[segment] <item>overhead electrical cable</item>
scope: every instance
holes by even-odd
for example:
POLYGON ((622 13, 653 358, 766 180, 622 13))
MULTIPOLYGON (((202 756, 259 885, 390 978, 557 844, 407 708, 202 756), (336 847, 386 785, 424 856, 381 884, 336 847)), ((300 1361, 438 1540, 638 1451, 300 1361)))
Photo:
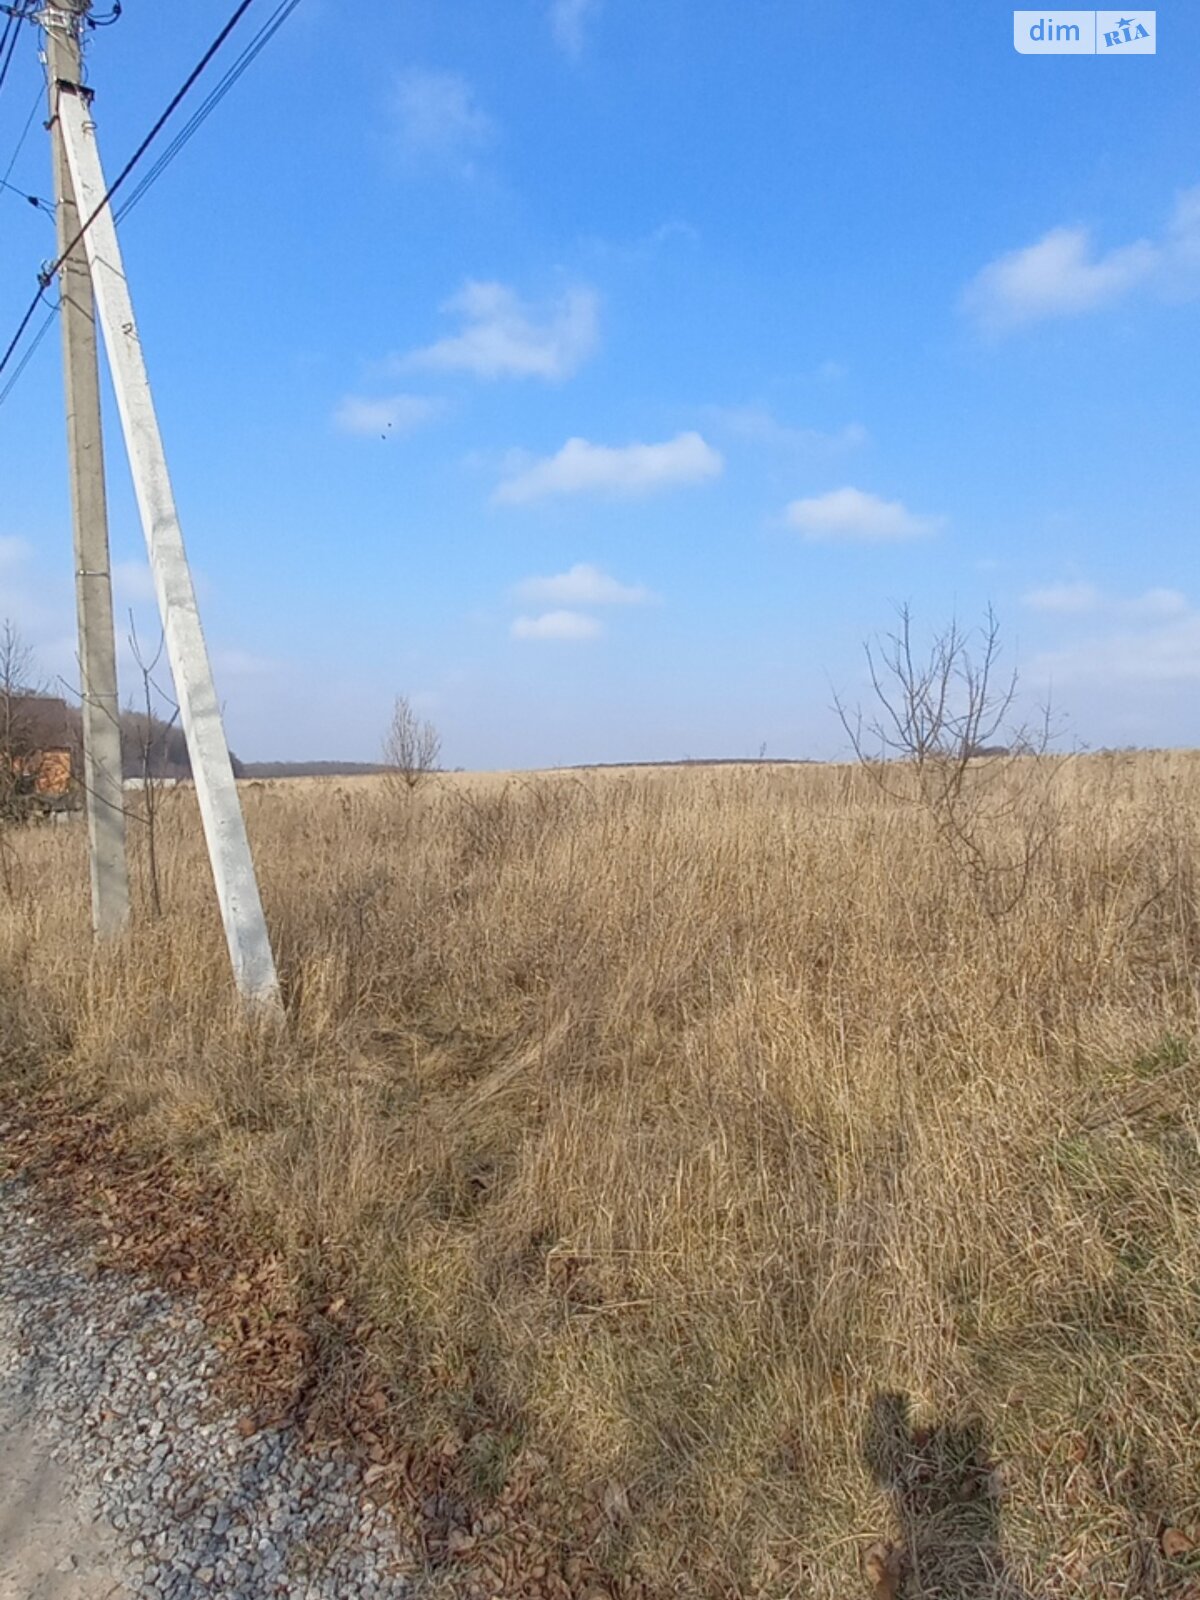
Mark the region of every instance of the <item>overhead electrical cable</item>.
POLYGON ((58 315, 60 307, 57 302, 51 308, 20 360, 15 367, 7 383, 0 392, 0 405, 3 405, 23 373, 58 315))
MULTIPOLYGON (((200 77, 255 0, 241 0, 237 7, 118 175, 108 187, 106 194, 56 260, 39 274, 39 288, 0 361, 0 374, 7 367, 24 332, 36 311, 46 288, 85 235, 97 216, 102 212, 144 157, 166 123, 200 77)), ((299 0, 286 0, 279 21, 284 20, 299 0)))
POLYGON ((171 116, 210 63, 226 39, 255 0, 240 0, 240 4, 151 128, 145 137, 108 188, 105 195, 49 270, 50 278, 55 274, 85 235, 97 216, 102 212, 140 162, 171 116))
POLYGON ((2 91, 16 48, 22 22, 29 19, 31 15, 28 5, 22 4, 8 8, 7 20, 3 34, 0 38, 0 91, 2 91))
POLYGON ((6 59, 11 39, 17 27, 14 14, 10 13, 5 20, 3 31, 0 35, 0 64, 6 59))
POLYGON ((0 374, 4 371, 12 357, 26 328, 32 319, 43 299, 44 293, 44 288, 40 286, 37 294, 27 309, 0 362, 0 374))
POLYGON ((117 221, 126 216, 173 161, 213 111, 299 4, 299 0, 282 0, 276 10, 179 132, 116 212, 117 221))
POLYGON ((22 189, 4 179, 0 179, 0 189, 18 196, 28 204, 47 213, 52 219, 55 215, 55 209, 52 203, 36 195, 28 194, 22 189))
POLYGON ((44 88, 39 84, 35 97, 1 181, 7 181, 10 177, 14 167, 23 147, 43 97, 44 88))
POLYGON ((43 97, 44 89, 39 85, 31 108, 4 173, 0 180, 0 187, 19 194, 30 204, 43 209, 47 209, 54 216, 54 207, 36 195, 27 194, 9 181, 43 97))

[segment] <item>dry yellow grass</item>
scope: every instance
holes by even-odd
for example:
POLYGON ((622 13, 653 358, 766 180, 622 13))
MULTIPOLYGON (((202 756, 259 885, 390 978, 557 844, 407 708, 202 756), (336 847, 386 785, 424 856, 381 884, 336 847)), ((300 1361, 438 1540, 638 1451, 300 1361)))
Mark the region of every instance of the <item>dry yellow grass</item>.
MULTIPOLYGON (((904 1540, 913 1596, 1182 1594, 1188 1560, 1161 1556, 1160 1518, 1200 1535, 1200 757, 1180 754, 1079 759, 1058 773, 1059 822, 1015 909, 999 915, 913 812, 884 799, 857 770, 827 767, 437 781, 405 807, 371 781, 248 787, 243 794, 291 1012, 286 1037, 251 1037, 229 1006, 226 961, 189 798, 168 796, 164 923, 140 927, 119 957, 91 957, 82 829, 36 829, 21 835, 14 897, 0 908, 1 1045, 6 1062, 102 1090, 144 1139, 219 1177, 302 1282, 348 1286, 379 1331, 372 1357, 393 1375, 414 1437, 461 1432, 482 1485, 496 1485, 522 1445, 548 1457, 547 1495, 610 1482, 610 1564, 633 1563, 665 1592, 812 1596, 832 1600, 862 1591, 861 1550, 876 1535, 904 1540)), ((998 824, 1017 844, 1028 819, 1020 812, 998 824)))

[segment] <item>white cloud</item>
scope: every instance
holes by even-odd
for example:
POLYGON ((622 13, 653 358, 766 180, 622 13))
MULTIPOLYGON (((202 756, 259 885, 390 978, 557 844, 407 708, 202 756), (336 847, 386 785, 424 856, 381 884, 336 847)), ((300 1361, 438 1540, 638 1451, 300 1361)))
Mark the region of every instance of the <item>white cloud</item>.
POLYGON ((986 331, 998 334, 1048 317, 1078 315, 1109 306, 1140 287, 1173 299, 1200 292, 1200 187, 1182 193, 1160 240, 1142 239, 1100 254, 1095 248, 1090 229, 1081 225, 1055 227, 1034 244, 1007 253, 984 267, 964 290, 961 307, 986 331))
POLYGON ((1025 593, 1021 602, 1030 609, 1067 615, 1076 615, 1102 613, 1115 617, 1149 621, 1177 618, 1186 615, 1190 608, 1186 596, 1180 591, 1167 588, 1152 588, 1139 595, 1124 599, 1105 596, 1095 585, 1082 581, 1047 586, 1025 593))
POLYGON ((1127 614, 1148 619, 1178 617, 1186 613, 1189 609, 1187 598, 1181 591, 1165 588, 1153 588, 1125 604, 1127 614))
POLYGON ((787 522, 809 541, 838 541, 871 543, 907 540, 933 534, 945 519, 912 513, 900 501, 888 501, 850 486, 820 496, 795 500, 786 509, 787 522))
POLYGON ((1200 611, 1189 608, 1184 614, 1161 618, 1142 628, 1124 627, 1039 656, 1032 665, 1032 674, 1050 679, 1053 683, 1110 687, 1144 684, 1168 685, 1200 682, 1200 611))
POLYGON ((1165 298, 1189 298, 1197 293, 1200 286, 1200 185, 1178 195, 1165 243, 1162 267, 1162 290, 1165 298))
POLYGON ((213 651, 213 670, 223 678, 260 678, 274 675, 279 669, 279 663, 271 659, 237 647, 226 647, 213 651))
POLYGON ((1023 600, 1039 609, 1090 618, 1089 632, 1058 648, 1045 651, 1031 663, 1032 675, 1059 685, 1108 690, 1151 684, 1166 686, 1200 682, 1200 612, 1181 591, 1159 586, 1131 596, 1108 595, 1082 582, 1033 591, 1023 600), (1045 605, 1046 596, 1063 603, 1045 605), (1077 592, 1079 604, 1070 603, 1077 592))
POLYGON ((1052 585, 1030 591, 1022 597, 1022 604, 1031 609, 1049 612, 1076 614, 1095 610, 1101 602, 1101 596, 1095 586, 1085 581, 1052 585))
POLYGON ((1056 315, 1073 315, 1097 309, 1116 299, 1147 278, 1155 267, 1156 251, 1147 240, 1095 257, 1088 229, 1079 226, 1054 228, 1035 244, 1009 253, 984 268, 966 291, 963 305, 988 328, 1001 329, 1056 315))
POLYGON ((564 605, 643 604, 652 598, 650 591, 640 585, 624 585, 593 565, 578 563, 565 572, 553 576, 528 578, 515 586, 514 593, 518 599, 535 604, 539 603, 564 605))
POLYGON ((582 641, 600 636, 603 630, 597 619, 575 611, 562 609, 547 612, 535 617, 521 616, 516 618, 511 625, 511 633, 514 638, 532 640, 582 641))
POLYGON ((767 407, 759 405, 715 406, 707 408, 714 425, 723 428, 731 434, 780 448, 810 452, 837 453, 855 450, 869 441, 869 434, 862 424, 854 422, 832 431, 790 425, 780 422, 767 407))
POLYGON ((672 217, 659 224, 644 237, 642 243, 647 250, 652 251, 675 240, 680 240, 687 244, 698 244, 701 237, 699 229, 683 218, 672 217))
POLYGON ((572 287, 539 315, 524 303, 511 288, 498 282, 470 281, 441 308, 463 317, 463 331, 404 357, 402 364, 444 370, 464 370, 486 379, 502 377, 538 377, 554 382, 570 375, 593 353, 598 341, 598 295, 585 286, 572 287))
POLYGON ((599 0, 552 0, 548 12, 551 29, 556 43, 571 59, 577 59, 582 53, 585 42, 585 29, 589 18, 599 10, 599 0))
POLYGON ((22 644, 35 652, 42 676, 49 670, 44 649, 47 642, 59 634, 72 614, 67 603, 70 592, 66 585, 66 575, 69 570, 69 535, 67 541, 67 560, 59 563, 54 581, 49 583, 33 567, 34 548, 21 536, 0 535, 0 623, 10 622, 20 635, 22 644))
POLYGON ((623 240, 590 234, 580 241, 582 247, 606 263, 639 264, 655 258, 667 247, 676 243, 693 246, 700 242, 701 232, 691 223, 681 217, 669 217, 644 234, 623 240))
POLYGON ((114 562, 111 568, 112 588, 115 599, 130 602, 148 602, 156 599, 153 578, 148 564, 145 560, 133 559, 114 562))
POLYGON ((11 571, 28 560, 32 553, 32 548, 27 540, 19 536, 11 535, 0 535, 0 572, 11 571))
POLYGON ((473 177, 476 170, 472 154, 492 141, 496 126, 477 101, 469 82, 459 74, 414 68, 400 75, 395 94, 394 115, 401 149, 409 160, 454 169, 462 177, 473 177))
POLYGON ((433 398, 407 394, 398 394, 393 396, 372 398, 349 395, 342 399, 334 414, 334 425, 341 432, 356 435, 383 435, 390 431, 401 433, 410 431, 433 418, 443 409, 443 402, 433 398))
POLYGON ((660 444, 636 443, 619 447, 600 446, 578 437, 569 439, 555 455, 535 462, 504 480, 492 494, 494 503, 521 504, 556 495, 594 492, 633 497, 670 487, 710 480, 723 471, 724 458, 697 433, 688 431, 660 444))

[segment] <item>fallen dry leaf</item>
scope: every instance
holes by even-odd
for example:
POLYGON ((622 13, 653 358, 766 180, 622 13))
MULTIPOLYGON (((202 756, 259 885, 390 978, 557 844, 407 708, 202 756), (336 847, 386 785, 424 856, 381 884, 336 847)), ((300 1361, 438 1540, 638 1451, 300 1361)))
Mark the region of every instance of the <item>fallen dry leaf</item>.
POLYGON ((863 1557, 863 1573, 872 1587, 874 1600, 897 1600, 900 1578, 900 1556, 895 1547, 883 1541, 877 1541, 868 1548, 863 1557))
POLYGON ((1163 1555, 1168 1559, 1177 1559, 1193 1552, 1196 1548, 1195 1541, 1182 1530, 1176 1527, 1168 1527, 1161 1533, 1160 1544, 1163 1555))

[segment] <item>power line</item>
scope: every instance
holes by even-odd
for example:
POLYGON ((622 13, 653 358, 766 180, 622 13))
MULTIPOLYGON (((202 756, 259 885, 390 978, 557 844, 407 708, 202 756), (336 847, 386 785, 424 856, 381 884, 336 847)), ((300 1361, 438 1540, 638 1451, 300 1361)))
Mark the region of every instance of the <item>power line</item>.
POLYGON ((203 55, 106 192, 102 200, 54 262, 39 274, 39 287, 0 363, 0 374, 5 370, 48 285, 85 235, 97 216, 102 212, 145 155, 167 121, 207 67, 255 0, 241 0, 234 12, 203 55))
POLYGON ((50 270, 51 277, 72 253, 98 215, 107 205, 139 163, 170 117, 198 79, 255 0, 241 0, 235 11, 151 128, 149 132, 108 188, 100 203, 84 223, 50 270))
POLYGON ((53 218, 55 214, 55 209, 52 203, 38 196, 30 194, 5 179, 0 179, 0 188, 19 196, 32 206, 46 212, 53 218))
MULTIPOLYGON (((8 382, 0 392, 0 406, 2 406, 25 370, 59 312, 59 304, 55 303, 50 309, 46 318, 36 333, 21 359, 15 368, 8 382)), ((42 300, 39 294, 39 301, 35 303, 35 307, 42 300)))
POLYGON ((19 4, 8 8, 8 16, 3 35, 0 39, 0 91, 2 91, 15 51, 21 28, 21 23, 30 18, 30 12, 25 0, 19 0, 19 4))
POLYGON ((6 18, 3 31, 0 35, 0 63, 4 60, 10 44, 10 40, 16 28, 15 16, 11 13, 6 18))
MULTIPOLYGON (((43 87, 39 85, 34 100, 13 152, 0 183, 7 187, 13 187, 8 182, 20 154, 33 122, 44 93, 43 87)), ((37 197, 25 196, 31 203, 40 204, 37 197)))
POLYGON ((282 0, 276 10, 175 137, 116 213, 117 220, 124 218, 158 179, 195 134, 199 128, 296 8, 300 0, 282 0))
POLYGON ((45 286, 40 284, 38 292, 27 309, 0 362, 0 373, 2 373, 9 362, 26 328, 33 317, 43 297, 45 286))
MULTIPOLYGON (((0 63, 5 63, 11 42, 19 28, 19 19, 15 8, 7 11, 3 32, 0 36, 0 63)), ((3 71, 7 72, 6 64, 3 71)))

